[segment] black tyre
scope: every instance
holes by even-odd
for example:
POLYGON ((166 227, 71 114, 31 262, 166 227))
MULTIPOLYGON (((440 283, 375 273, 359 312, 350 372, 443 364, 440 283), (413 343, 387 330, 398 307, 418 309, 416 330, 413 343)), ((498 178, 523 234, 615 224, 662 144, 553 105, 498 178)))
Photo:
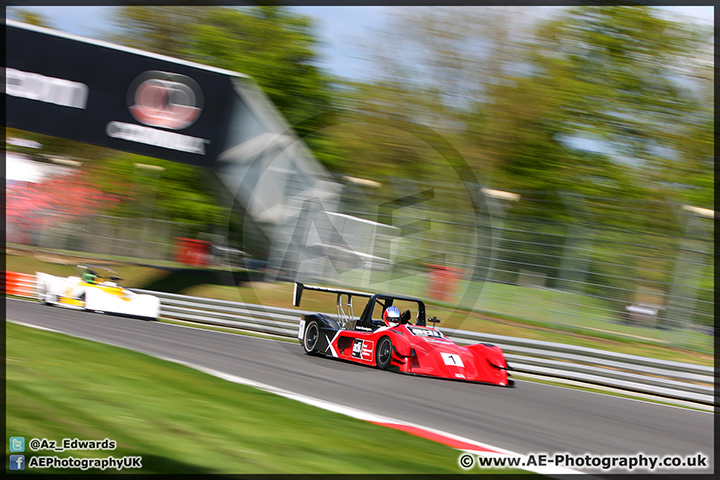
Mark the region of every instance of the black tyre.
POLYGON ((320 333, 320 328, 318 322, 313 320, 308 323, 305 329, 303 340, 303 347, 306 353, 311 354, 317 353, 317 346, 319 341, 320 333))
POLYGON ((83 307, 85 311, 99 313, 104 313, 102 312, 88 307, 88 301, 86 292, 82 292, 78 298, 77 299, 82 302, 83 302, 83 307))
POLYGON ((379 369, 383 370, 387 370, 390 365, 392 357, 392 342, 389 337, 383 337, 378 343, 376 350, 376 364, 379 369))

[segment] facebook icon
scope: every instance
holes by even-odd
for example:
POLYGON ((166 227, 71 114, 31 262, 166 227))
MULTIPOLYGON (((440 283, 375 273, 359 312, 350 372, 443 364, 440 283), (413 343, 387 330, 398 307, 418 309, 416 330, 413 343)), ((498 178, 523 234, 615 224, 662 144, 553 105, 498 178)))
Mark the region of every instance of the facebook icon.
POLYGON ((25 466, 25 456, 23 455, 11 455, 10 458, 10 469, 13 470, 24 470, 25 466))

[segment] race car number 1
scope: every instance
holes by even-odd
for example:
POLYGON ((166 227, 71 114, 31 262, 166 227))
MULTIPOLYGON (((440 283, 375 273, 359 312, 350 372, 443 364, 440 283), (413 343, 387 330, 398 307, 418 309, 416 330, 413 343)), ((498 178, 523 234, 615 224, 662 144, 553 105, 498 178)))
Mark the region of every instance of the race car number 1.
POLYGON ((441 355, 446 365, 464 367, 464 365, 460 356, 455 354, 445 353, 441 353, 441 355))

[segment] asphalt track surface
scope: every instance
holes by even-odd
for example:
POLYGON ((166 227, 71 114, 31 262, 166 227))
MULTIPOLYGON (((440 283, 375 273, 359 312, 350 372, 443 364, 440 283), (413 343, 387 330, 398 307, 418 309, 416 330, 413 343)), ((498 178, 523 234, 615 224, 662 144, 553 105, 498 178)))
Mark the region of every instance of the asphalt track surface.
MULTIPOLYGON (((537 453, 560 453, 604 455, 690 455, 701 453, 709 457, 709 469, 688 471, 688 473, 712 473, 714 462, 714 413, 703 412, 522 381, 518 381, 515 389, 403 375, 331 359, 305 355, 299 343, 289 343, 183 327, 167 324, 51 307, 32 302, 7 299, 6 304, 6 319, 54 329, 77 336, 198 365, 287 390, 395 419, 437 429, 522 454, 537 453)), ((652 473, 682 473, 683 469, 656 470, 652 473)), ((632 473, 651 473, 644 469, 632 473)))

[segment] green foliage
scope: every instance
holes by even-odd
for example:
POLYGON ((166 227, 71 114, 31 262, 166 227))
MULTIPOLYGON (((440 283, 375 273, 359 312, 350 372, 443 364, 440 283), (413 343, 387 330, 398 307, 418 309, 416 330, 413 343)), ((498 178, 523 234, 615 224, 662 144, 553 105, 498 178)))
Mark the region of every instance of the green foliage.
POLYGON ((99 186, 103 191, 125 197, 125 201, 115 206, 111 214, 123 216, 140 217, 150 217, 208 227, 225 223, 225 212, 207 184, 204 174, 200 168, 164 160, 150 158, 128 153, 121 153, 115 156, 100 160, 92 165, 91 172, 93 183, 99 186), (147 166, 156 167, 150 170, 147 166))
POLYGON ((389 24, 369 51, 380 80, 352 85, 344 92, 353 117, 361 127, 342 137, 350 155, 372 157, 369 161, 352 161, 351 166, 376 163, 380 169, 413 178, 433 169, 426 164, 439 161, 428 157, 416 158, 417 150, 395 152, 377 146, 398 144, 404 135, 377 127, 377 118, 394 112, 435 129, 452 142, 476 170, 496 188, 547 192, 562 190, 597 196, 710 201, 713 157, 712 79, 711 31, 661 17, 658 9, 643 7, 580 7, 566 10, 539 24, 535 31, 521 28, 522 12, 489 8, 478 11, 436 8, 426 11, 411 11, 389 24), (589 140, 600 143, 601 149, 577 148, 589 140))
POLYGON ((331 87, 332 79, 316 66, 318 58, 318 40, 314 34, 311 18, 296 14, 283 7, 224 8, 220 7, 120 7, 115 18, 121 32, 113 38, 124 44, 245 74, 253 78, 284 116, 299 136, 306 137, 306 143, 321 162, 336 163, 337 150, 326 139, 322 129, 334 123, 332 116, 334 92, 331 87))
POLYGON ((699 283, 698 305, 694 312, 692 322, 698 325, 703 325, 711 328, 715 328, 715 307, 714 270, 714 257, 710 255, 710 264, 705 267, 706 271, 699 283))
POLYGON ((702 123, 702 103, 682 86, 692 71, 688 72, 688 62, 709 43, 709 32, 659 17, 657 9, 646 7, 579 7, 546 24, 539 30, 532 54, 535 81, 548 85, 547 94, 552 96, 556 105, 555 117, 560 121, 564 135, 582 136, 587 135, 603 140, 614 163, 632 171, 635 185, 645 184, 656 192, 655 197, 679 195, 667 183, 678 177, 682 170, 708 154, 707 143, 698 150, 698 145, 691 145, 688 137, 706 135, 713 130, 708 122, 702 123), (629 166, 617 161, 622 158, 629 159, 629 166))
POLYGON ((175 57, 179 57, 187 46, 190 40, 188 33, 191 26, 203 18, 214 7, 190 7, 180 6, 171 8, 154 6, 141 7, 137 6, 118 7, 113 13, 113 22, 118 33, 109 36, 108 40, 135 48, 175 57))
MULTIPOLYGON (((396 177, 433 185, 447 180, 453 173, 444 154, 424 131, 429 130, 452 147, 488 187, 520 191, 530 201, 552 200, 550 207, 521 213, 560 223, 579 216, 557 201, 560 191, 592 198, 588 206, 596 226, 615 231, 640 231, 673 236, 681 235, 674 214, 664 207, 648 211, 632 206, 632 200, 686 203, 712 209, 714 204, 714 66, 711 31, 660 17, 658 9, 645 7, 582 7, 569 9, 532 29, 520 29, 521 9, 417 9, 406 11, 377 35, 379 41, 367 52, 377 77, 369 81, 336 81, 317 67, 319 42, 310 19, 281 7, 182 7, 118 7, 119 34, 112 41, 251 75, 324 165, 336 174, 373 179, 384 184, 375 194, 384 201, 395 195, 396 177), (602 147, 592 150, 578 147, 578 139, 598 141, 602 147), (603 197, 617 204, 609 214, 603 197)), ((126 155, 115 158, 105 152, 69 142, 38 138, 48 151, 98 159, 97 178, 105 190, 131 199, 118 207, 116 214, 143 215, 153 203, 155 213, 175 220, 211 224, 223 217, 199 169, 126 155), (166 167, 159 179, 131 164, 150 163, 166 167)), ((625 284, 608 276, 614 266, 595 273, 601 285, 625 284)), ((607 246, 608 254, 622 252, 624 245, 607 246)))
POLYGON ((316 131, 320 125, 312 121, 312 117, 324 112, 331 106, 331 92, 328 87, 330 79, 316 67, 318 39, 313 35, 310 17, 294 14, 281 7, 258 7, 243 11, 228 9, 212 10, 202 25, 196 24, 191 28, 192 42, 186 53, 190 57, 220 67, 248 74, 256 81, 293 126, 302 123, 303 127, 298 133, 302 136, 316 131))
POLYGON ((39 13, 26 10, 18 8, 8 9, 8 13, 10 17, 18 21, 32 25, 44 27, 49 28, 53 28, 47 17, 39 13))
MULTIPOLYGON (((439 8, 403 11, 387 28, 374 32, 378 42, 368 50, 377 78, 366 82, 339 82, 317 67, 319 41, 310 18, 276 6, 262 7, 126 6, 116 8, 115 21, 119 33, 107 39, 135 47, 249 74, 258 83, 323 164, 336 173, 382 180, 392 176, 428 180, 441 176, 444 160, 414 129, 420 125, 433 130, 454 146, 485 182, 496 188, 545 192, 560 190, 596 196, 668 199, 710 208, 714 202, 714 80, 711 32, 703 28, 661 17, 656 7, 579 7, 565 10, 534 29, 522 27, 523 10, 484 8, 480 10, 439 8), (585 138, 603 143, 599 152, 572 147, 569 141, 585 138)), ((80 151, 80 146, 44 141, 48 151, 80 151)), ((14 9, 14 16, 25 15, 22 10, 14 9)))
POLYGON ((445 176, 451 162, 457 160, 458 153, 455 149, 454 133, 432 124, 433 102, 429 92, 408 90, 402 82, 381 81, 368 83, 346 82, 343 86, 343 100, 340 105, 337 124, 329 133, 339 152, 330 168, 340 173, 387 183, 393 177, 423 182, 436 181, 445 176))

